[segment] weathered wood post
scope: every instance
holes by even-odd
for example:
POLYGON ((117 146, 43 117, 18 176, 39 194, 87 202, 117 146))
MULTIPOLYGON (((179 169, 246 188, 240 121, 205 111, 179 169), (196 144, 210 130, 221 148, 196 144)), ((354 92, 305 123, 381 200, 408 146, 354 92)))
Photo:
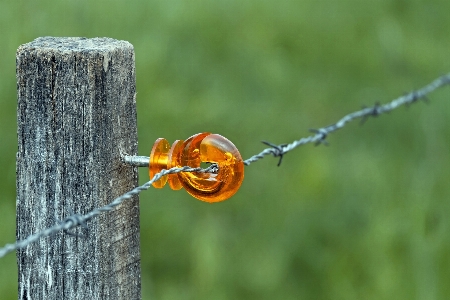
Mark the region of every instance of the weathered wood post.
MULTIPOLYGON (((130 43, 107 38, 60 38, 44 37, 19 47, 16 58, 18 99, 17 208, 17 239, 22 239, 31 234, 53 225, 73 212, 83 214, 108 203, 118 196, 132 189, 137 183, 137 170, 121 163, 121 153, 137 155, 137 130, 136 121, 134 49, 130 43)), ((42 239, 17 252, 19 284, 18 290, 20 299, 140 299, 139 199, 135 196, 111 212, 105 213, 87 223, 87 230, 80 227, 72 232, 61 232, 53 236, 42 239)))

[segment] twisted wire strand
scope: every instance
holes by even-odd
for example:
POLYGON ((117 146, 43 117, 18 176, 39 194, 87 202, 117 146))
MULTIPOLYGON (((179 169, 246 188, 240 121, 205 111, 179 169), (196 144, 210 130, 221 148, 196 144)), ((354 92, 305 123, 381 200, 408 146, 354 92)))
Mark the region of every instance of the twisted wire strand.
POLYGON ((427 95, 437 89, 446 85, 450 84, 450 73, 449 73, 436 79, 432 82, 419 90, 413 91, 390 102, 384 105, 376 104, 372 107, 364 108, 363 109, 349 114, 343 117, 334 124, 318 129, 312 129, 310 130, 316 134, 296 140, 288 144, 275 145, 267 142, 262 142, 271 146, 256 154, 243 162, 247 166, 263 158, 267 155, 272 155, 275 157, 280 157, 278 165, 280 165, 283 155, 292 150, 302 145, 309 143, 314 143, 318 144, 322 143, 326 143, 325 139, 329 134, 342 128, 348 123, 356 119, 361 118, 361 122, 364 123, 368 117, 375 117, 381 114, 389 112, 403 105, 407 105, 415 103, 419 100, 428 101, 427 95))
MULTIPOLYGON (((376 104, 372 107, 364 108, 361 110, 348 114, 333 124, 319 129, 310 129, 316 134, 296 140, 291 143, 278 145, 263 141, 263 143, 270 146, 259 153, 243 161, 246 166, 263 158, 268 155, 272 155, 279 158, 278 166, 280 165, 284 154, 302 145, 309 143, 314 143, 318 144, 325 143, 327 135, 344 127, 348 123, 360 117, 363 123, 369 117, 375 117, 381 114, 389 112, 403 105, 413 104, 419 100, 428 100, 427 95, 437 89, 446 85, 450 84, 450 72, 436 79, 432 82, 421 89, 411 92, 384 105, 376 104)), ((118 197, 108 204, 102 207, 93 210, 85 215, 73 214, 51 227, 43 230, 13 244, 7 244, 2 248, 0 248, 0 258, 15 250, 23 248, 41 238, 52 235, 62 230, 66 231, 80 225, 85 225, 86 222, 97 216, 101 213, 111 211, 125 200, 129 199, 143 191, 148 189, 152 184, 163 176, 181 172, 202 172, 217 173, 218 167, 215 163, 207 168, 176 167, 168 170, 163 170, 155 175, 150 181, 118 197)), ((132 165, 139 166, 148 165, 148 157, 135 157, 127 156, 125 160, 132 165)))
POLYGON ((215 173, 218 169, 216 164, 212 164, 207 168, 192 168, 187 166, 183 167, 177 167, 166 170, 165 168, 160 172, 154 175, 154 177, 149 181, 118 197, 108 204, 99 208, 97 208, 84 215, 77 214, 73 214, 59 222, 58 224, 43 230, 13 244, 7 244, 2 248, 0 248, 0 258, 12 251, 25 247, 31 243, 37 241, 38 239, 52 235, 62 230, 68 230, 78 226, 83 225, 88 221, 103 212, 107 212, 112 210, 126 200, 129 199, 143 191, 148 189, 152 184, 154 182, 158 180, 165 175, 183 172, 215 173))

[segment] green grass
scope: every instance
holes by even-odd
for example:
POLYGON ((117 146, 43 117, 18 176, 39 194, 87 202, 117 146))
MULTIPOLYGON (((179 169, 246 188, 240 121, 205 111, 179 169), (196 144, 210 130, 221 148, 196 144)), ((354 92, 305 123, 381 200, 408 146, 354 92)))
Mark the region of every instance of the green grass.
MULTIPOLYGON (((236 144, 245 159, 263 149, 260 139, 282 144, 307 135, 309 129, 327 125, 363 105, 389 101, 450 71, 450 2, 445 0, 423 1, 389 0, 371 1, 344 0, 228 1, 197 0, 185 1, 88 1, 84 0, 44 1, 0 1, 0 119, 0 160, 1 218, 0 245, 13 241, 15 233, 15 197, 16 105, 15 52, 18 46, 40 36, 104 36, 130 41, 136 53, 139 153, 148 154, 156 138, 183 139, 198 132, 209 131, 224 135, 236 144)), ((228 201, 215 205, 208 205, 196 200, 183 191, 149 190, 141 195, 141 242, 143 299, 446 299, 450 291, 450 184, 450 101, 450 90, 445 88, 430 95, 431 105, 420 104, 369 120, 364 126, 350 125, 329 137, 330 147, 305 146, 286 155, 281 167, 277 168, 275 159, 269 157, 246 168, 245 180, 239 192, 228 201)), ((0 260, 0 293, 2 299, 17 299, 17 273, 14 253, 0 260)), ((147 180, 146 170, 142 170, 141 183, 147 180)))

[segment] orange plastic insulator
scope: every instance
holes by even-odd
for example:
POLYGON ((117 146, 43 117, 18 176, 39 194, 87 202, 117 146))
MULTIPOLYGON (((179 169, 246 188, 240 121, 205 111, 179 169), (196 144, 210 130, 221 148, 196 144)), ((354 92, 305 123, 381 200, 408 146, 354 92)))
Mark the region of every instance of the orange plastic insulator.
MULTIPOLYGON (((179 159, 179 155, 181 151, 184 140, 176 140, 173 144, 169 152, 168 157, 168 161, 167 165, 168 169, 175 167, 177 167, 177 163, 179 159)), ((178 176, 178 174, 169 174, 168 181, 170 186, 172 190, 178 190, 183 188, 183 186, 178 176)))
POLYGON ((169 143, 164 139, 157 139, 152 149, 150 157, 149 172, 150 178, 163 169, 169 169, 173 167, 179 167, 188 166, 194 168, 200 167, 202 163, 216 163, 219 167, 218 173, 182 172, 165 176, 153 183, 153 187, 162 188, 169 180, 169 184, 172 189, 177 190, 184 187, 189 194, 198 199, 210 203, 223 201, 229 198, 237 192, 241 185, 244 177, 244 166, 242 158, 239 152, 233 143, 221 135, 208 133, 199 133, 191 137, 184 141, 180 140, 175 141, 169 150, 169 143))
MULTIPOLYGON (((158 138, 155 143, 151 151, 149 163, 149 175, 152 179, 154 175, 158 173, 163 169, 167 169, 168 159, 168 154, 170 146, 167 140, 163 138, 158 138)), ((168 179, 166 175, 152 184, 156 188, 162 188, 166 183, 168 179)))

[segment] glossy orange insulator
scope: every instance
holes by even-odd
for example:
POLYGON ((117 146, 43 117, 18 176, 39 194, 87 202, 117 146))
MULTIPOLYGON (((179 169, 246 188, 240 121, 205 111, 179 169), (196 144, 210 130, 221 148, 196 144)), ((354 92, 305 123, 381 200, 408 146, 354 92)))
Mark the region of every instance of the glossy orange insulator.
MULTIPOLYGON (((167 165, 168 169, 175 167, 177 167, 177 164, 184 140, 176 140, 173 144, 168 154, 168 163, 167 165)), ((182 188, 183 188, 183 186, 178 176, 178 174, 169 174, 168 182, 172 190, 178 190, 182 188)))
POLYGON ((149 172, 150 178, 163 169, 168 169, 174 167, 188 166, 194 168, 200 167, 202 163, 216 163, 219 168, 219 172, 215 173, 182 172, 174 174, 170 174, 168 179, 164 177, 154 183, 154 187, 161 188, 168 181, 172 189, 179 189, 183 186, 189 194, 200 200, 212 203, 222 201, 227 199, 234 195, 241 186, 244 176, 244 166, 242 158, 238 150, 232 142, 220 135, 208 133, 200 133, 188 138, 186 141, 176 140, 170 149, 168 149, 169 143, 164 139, 158 139, 153 147, 150 158, 149 172))
MULTIPOLYGON (((158 173, 163 169, 167 169, 168 159, 168 153, 170 149, 170 146, 167 140, 163 138, 158 138, 155 143, 151 151, 149 163, 149 175, 152 179, 154 175, 158 173)), ((166 183, 168 179, 166 175, 152 184, 156 188, 162 188, 166 183)))

